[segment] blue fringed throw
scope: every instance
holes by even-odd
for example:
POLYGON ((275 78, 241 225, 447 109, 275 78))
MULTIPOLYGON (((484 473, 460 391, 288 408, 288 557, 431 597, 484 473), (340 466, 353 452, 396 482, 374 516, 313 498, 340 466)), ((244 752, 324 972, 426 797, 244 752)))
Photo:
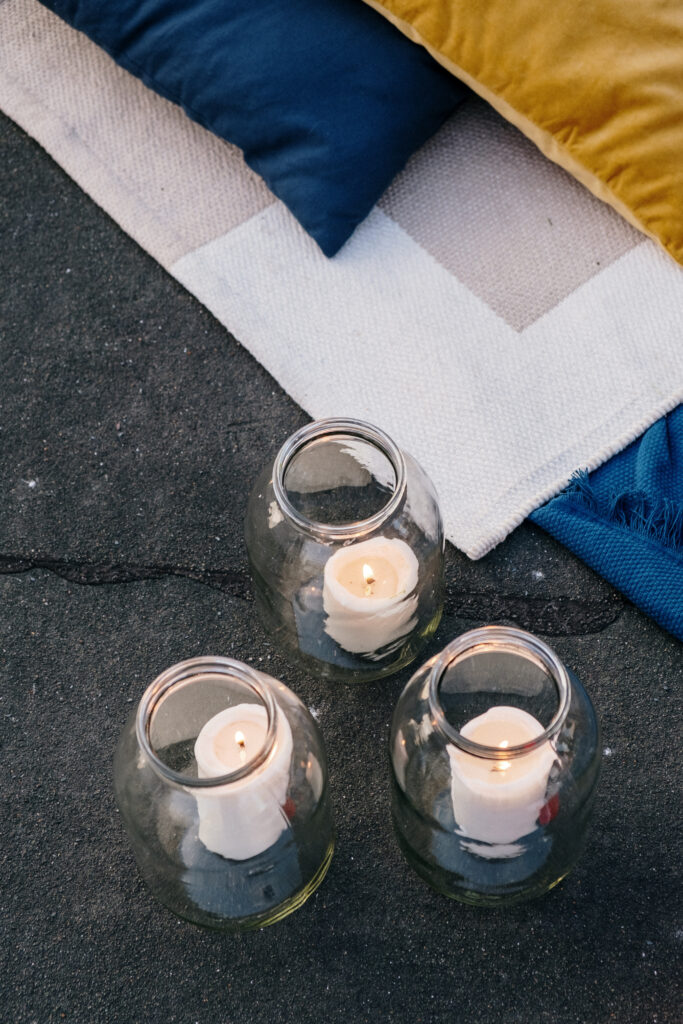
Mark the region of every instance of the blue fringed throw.
POLYGON ((564 492, 531 514, 531 519, 568 547, 671 633, 683 640, 683 404, 658 421, 638 439, 590 475, 583 471, 576 474, 564 492))

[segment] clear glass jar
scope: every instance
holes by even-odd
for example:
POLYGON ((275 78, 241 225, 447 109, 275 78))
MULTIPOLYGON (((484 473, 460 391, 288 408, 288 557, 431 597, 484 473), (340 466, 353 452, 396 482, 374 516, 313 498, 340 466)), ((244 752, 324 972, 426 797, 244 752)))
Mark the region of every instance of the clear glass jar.
POLYGON ((488 905, 512 903, 540 895, 557 885, 570 871, 579 854, 593 801, 600 765, 599 729, 593 707, 581 684, 543 641, 516 628, 488 626, 461 635, 419 670, 404 689, 393 715, 390 745, 393 781, 392 814, 399 845, 415 871, 437 890, 466 903, 488 905))
POLYGON ((411 662, 437 627, 442 613, 444 541, 441 517, 433 486, 418 464, 377 427, 351 419, 329 419, 311 423, 290 437, 256 483, 249 501, 245 531, 258 608, 269 635, 317 675, 330 679, 369 680, 392 674, 411 662))
POLYGON ((147 689, 123 731, 115 754, 114 785, 117 802, 133 847, 140 873, 156 896, 176 914, 197 924, 223 929, 259 928, 282 918, 300 906, 324 879, 333 853, 333 834, 324 745, 317 724, 299 699, 280 682, 233 659, 206 656, 184 661, 163 672, 147 689))

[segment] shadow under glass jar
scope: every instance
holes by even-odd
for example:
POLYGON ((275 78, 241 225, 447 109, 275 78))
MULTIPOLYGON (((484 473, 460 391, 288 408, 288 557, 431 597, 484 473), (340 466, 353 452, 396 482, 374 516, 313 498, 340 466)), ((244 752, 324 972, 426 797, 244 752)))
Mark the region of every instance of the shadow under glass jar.
POLYGON ((436 629, 442 613, 444 540, 440 511, 433 486, 419 465, 378 428, 349 418, 315 421, 294 434, 282 447, 273 465, 265 468, 252 491, 244 528, 258 608, 269 635, 313 672, 326 679, 369 680, 386 676, 409 664, 436 629))
POLYGON ((193 923, 221 929, 243 929, 271 924, 299 907, 323 881, 333 853, 333 828, 328 793, 326 757, 318 726, 300 700, 280 682, 235 660, 218 657, 200 657, 171 666, 149 686, 123 731, 114 758, 114 791, 142 876, 158 899, 174 912, 193 923))
POLYGON ((413 676, 400 698, 393 717, 390 745, 393 781, 392 812, 399 845, 414 870, 439 892, 477 906, 513 903, 544 894, 567 875, 579 855, 593 802, 600 764, 599 728, 592 704, 582 686, 548 646, 533 635, 511 627, 487 626, 461 635, 413 676))

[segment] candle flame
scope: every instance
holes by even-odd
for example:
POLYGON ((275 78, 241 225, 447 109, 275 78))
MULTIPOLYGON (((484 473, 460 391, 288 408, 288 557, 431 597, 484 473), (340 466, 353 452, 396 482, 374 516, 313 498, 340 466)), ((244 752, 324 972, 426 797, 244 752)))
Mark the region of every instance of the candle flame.
POLYGON ((368 563, 364 563, 362 567, 362 571, 365 583, 365 588, 364 590, 365 596, 372 596, 372 590, 371 586, 375 581, 375 579, 372 568, 368 563))
MULTIPOLYGON (((491 771, 503 772, 507 771, 510 766, 510 762, 505 760, 500 760, 502 761, 497 761, 491 771)), ((506 738, 499 743, 499 747, 503 749, 509 747, 509 742, 506 738)))

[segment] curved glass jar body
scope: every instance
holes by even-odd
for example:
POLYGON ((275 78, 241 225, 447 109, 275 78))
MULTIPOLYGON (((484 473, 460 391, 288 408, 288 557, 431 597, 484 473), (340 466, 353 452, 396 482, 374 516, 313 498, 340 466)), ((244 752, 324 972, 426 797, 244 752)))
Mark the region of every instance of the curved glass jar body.
POLYGON ((115 794, 142 876, 159 900, 180 916, 195 923, 221 929, 260 927, 280 919, 301 905, 323 880, 333 852, 333 828, 328 793, 326 755, 318 726, 300 700, 280 682, 230 658, 200 657, 172 666, 151 684, 121 734, 114 761, 115 794))
POLYGON ((368 680, 389 675, 412 661, 436 628, 442 614, 444 537, 437 499, 431 482, 413 459, 400 451, 386 434, 363 422, 342 419, 313 422, 288 439, 272 465, 265 468, 251 494, 244 528, 258 608, 269 635, 317 675, 333 679, 368 680))
POLYGON ((403 691, 394 713, 390 740, 393 821, 400 847, 415 871, 437 890, 466 903, 488 905, 512 903, 544 894, 566 876, 578 857, 593 802, 600 764, 599 728, 591 702, 581 685, 544 643, 532 635, 513 628, 489 626, 463 634, 417 672, 403 691))

